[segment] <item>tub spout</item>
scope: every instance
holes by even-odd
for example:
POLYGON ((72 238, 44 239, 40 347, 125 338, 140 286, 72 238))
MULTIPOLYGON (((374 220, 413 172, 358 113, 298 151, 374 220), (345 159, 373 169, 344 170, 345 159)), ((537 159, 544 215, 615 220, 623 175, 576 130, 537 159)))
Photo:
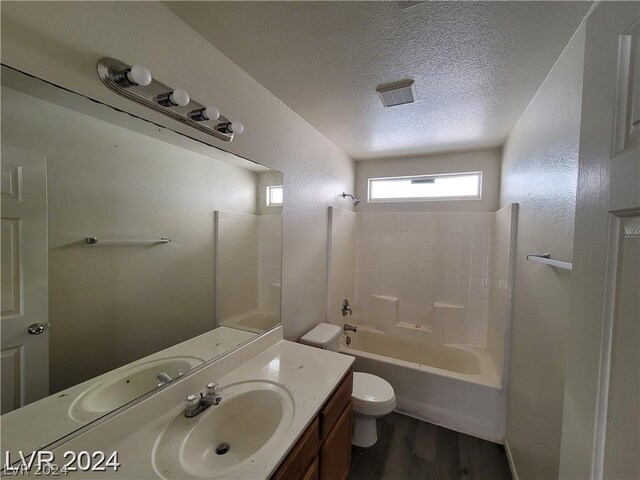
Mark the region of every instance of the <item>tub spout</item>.
POLYGON ((349 324, 344 323, 343 329, 345 333, 350 331, 356 333, 357 331, 357 327, 349 324))

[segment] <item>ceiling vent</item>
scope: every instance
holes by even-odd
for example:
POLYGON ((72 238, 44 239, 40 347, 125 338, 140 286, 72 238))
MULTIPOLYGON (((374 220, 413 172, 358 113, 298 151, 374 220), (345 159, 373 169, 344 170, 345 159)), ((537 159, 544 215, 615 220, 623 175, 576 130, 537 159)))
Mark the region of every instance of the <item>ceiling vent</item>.
POLYGON ((405 80, 380 86, 376 90, 380 96, 382 102, 385 107, 389 107, 416 102, 415 101, 416 97, 415 85, 413 80, 405 80))

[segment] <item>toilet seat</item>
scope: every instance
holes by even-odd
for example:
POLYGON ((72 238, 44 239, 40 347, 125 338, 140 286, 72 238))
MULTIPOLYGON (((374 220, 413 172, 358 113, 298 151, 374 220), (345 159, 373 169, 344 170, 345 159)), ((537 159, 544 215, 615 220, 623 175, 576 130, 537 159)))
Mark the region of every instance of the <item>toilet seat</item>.
POLYGON ((353 376, 353 381, 352 400, 354 404, 365 407, 368 406, 386 406, 391 404, 395 404, 395 396, 393 388, 387 381, 374 375, 360 372, 355 372, 353 376))

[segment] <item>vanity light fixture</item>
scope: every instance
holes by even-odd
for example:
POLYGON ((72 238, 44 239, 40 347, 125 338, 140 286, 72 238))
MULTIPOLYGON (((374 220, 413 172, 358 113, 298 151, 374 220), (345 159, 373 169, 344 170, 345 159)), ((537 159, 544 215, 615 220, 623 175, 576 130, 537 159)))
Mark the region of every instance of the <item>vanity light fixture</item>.
POLYGON ((146 68, 139 65, 130 66, 116 59, 106 57, 99 60, 97 66, 97 72, 101 80, 108 88, 121 96, 152 109, 180 122, 223 141, 230 141, 245 130, 241 122, 233 121, 222 115, 216 107, 209 107, 198 102, 191 98, 185 90, 174 89, 152 78, 151 73, 146 68))

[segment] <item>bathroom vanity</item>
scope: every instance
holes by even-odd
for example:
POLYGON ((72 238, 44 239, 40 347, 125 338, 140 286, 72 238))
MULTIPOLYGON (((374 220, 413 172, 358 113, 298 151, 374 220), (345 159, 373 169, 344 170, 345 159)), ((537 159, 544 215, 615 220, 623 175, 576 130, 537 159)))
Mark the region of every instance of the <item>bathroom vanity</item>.
POLYGON ((272 480, 281 480, 301 478, 305 480, 320 479, 344 479, 348 474, 351 462, 351 450, 352 414, 351 395, 353 384, 353 375, 350 370, 338 387, 331 394, 319 413, 313 420, 311 424, 300 438, 272 477, 272 480))
MULTIPOLYGON (((283 340, 281 325, 249 342, 235 351, 167 386, 153 395, 120 412, 115 412, 96 422, 93 427, 67 441, 61 441, 50 451, 54 458, 54 469, 63 467, 66 459, 65 452, 103 452, 108 458, 117 452, 117 467, 98 470, 71 465, 66 474, 73 478, 160 478, 164 479, 203 478, 283 479, 344 478, 349 470, 350 462, 352 357, 283 340), (222 400, 191 419, 184 416, 185 399, 188 395, 201 392, 209 382, 217 382, 222 400)), ((33 467, 29 474, 38 474, 33 467)))

